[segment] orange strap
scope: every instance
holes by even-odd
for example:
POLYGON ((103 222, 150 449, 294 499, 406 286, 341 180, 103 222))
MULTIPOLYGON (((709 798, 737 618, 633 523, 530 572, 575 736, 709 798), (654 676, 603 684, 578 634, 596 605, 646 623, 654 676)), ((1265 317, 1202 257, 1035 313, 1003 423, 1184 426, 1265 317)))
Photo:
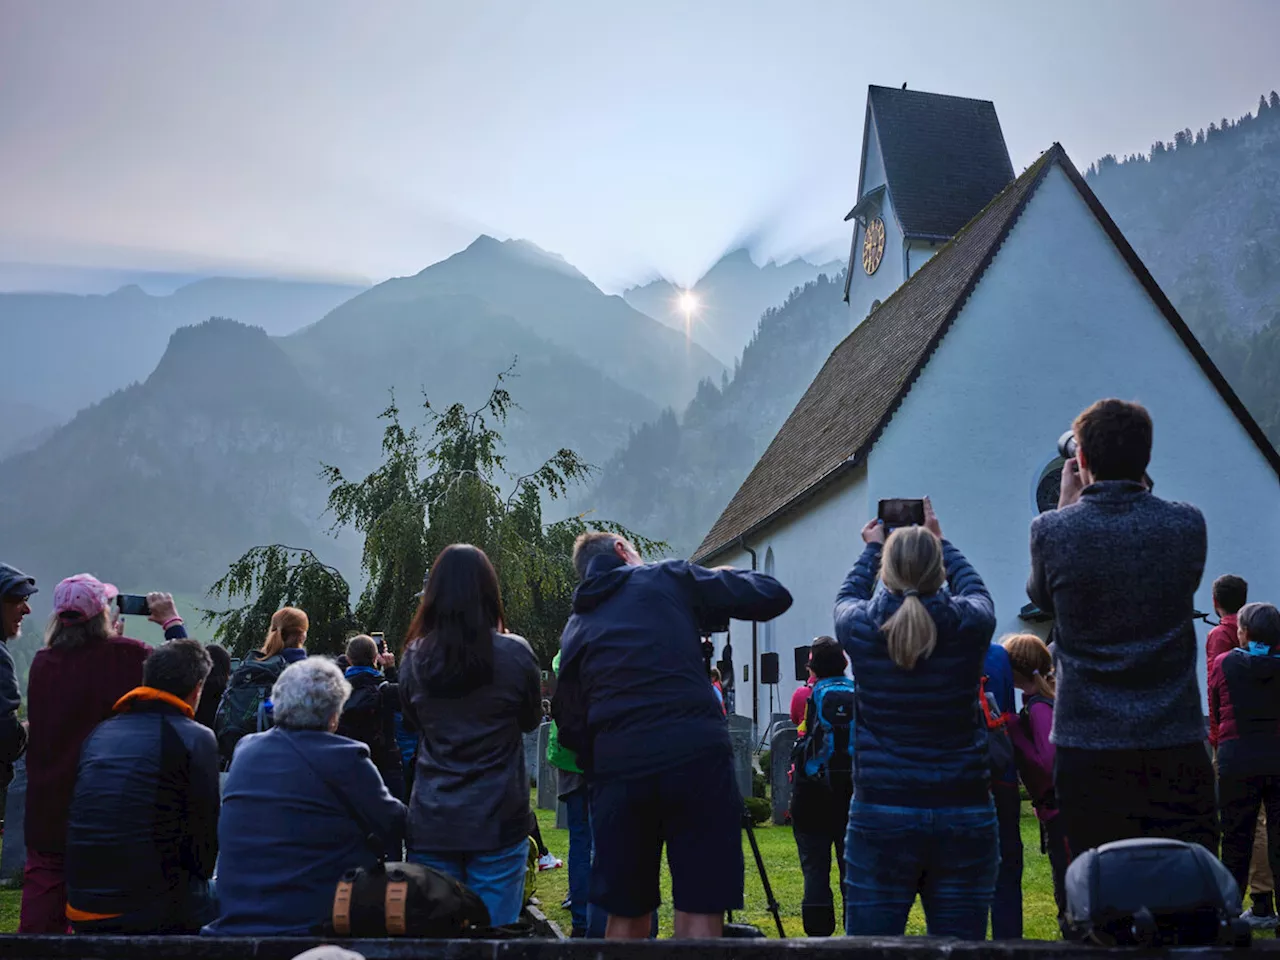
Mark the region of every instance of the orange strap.
POLYGON ((407 880, 389 880, 386 885, 384 910, 385 914, 386 931, 389 936, 407 936, 407 910, 408 884, 407 880))
POLYGON ((343 880, 338 883, 335 894, 332 921, 335 933, 341 936, 350 936, 350 925, 351 903, 353 891, 353 885, 351 881, 343 880))

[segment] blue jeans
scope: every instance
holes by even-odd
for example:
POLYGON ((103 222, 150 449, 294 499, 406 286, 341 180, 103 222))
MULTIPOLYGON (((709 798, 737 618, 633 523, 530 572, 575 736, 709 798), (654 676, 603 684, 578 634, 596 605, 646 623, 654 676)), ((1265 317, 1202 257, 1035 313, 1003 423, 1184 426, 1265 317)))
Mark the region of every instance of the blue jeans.
POLYGON ((606 915, 589 907, 590 880, 593 849, 588 791, 585 785, 561 798, 565 801, 569 838, 568 867, 568 891, 570 900, 573 932, 579 936, 603 937, 606 915), (591 930, 591 914, 598 914, 598 934, 591 930))
POLYGON ((526 839, 509 848, 486 852, 430 852, 415 850, 408 850, 408 861, 434 868, 466 885, 481 898, 489 912, 492 926, 501 926, 518 922, 524 903, 524 892, 530 842, 526 839))
POLYGON ((853 799, 845 845, 846 934, 864 936, 901 936, 905 931, 908 915, 918 893, 921 897, 929 935, 984 940, 988 915, 994 892, 999 859, 997 824, 994 805, 954 808, 915 808, 866 804, 853 799))

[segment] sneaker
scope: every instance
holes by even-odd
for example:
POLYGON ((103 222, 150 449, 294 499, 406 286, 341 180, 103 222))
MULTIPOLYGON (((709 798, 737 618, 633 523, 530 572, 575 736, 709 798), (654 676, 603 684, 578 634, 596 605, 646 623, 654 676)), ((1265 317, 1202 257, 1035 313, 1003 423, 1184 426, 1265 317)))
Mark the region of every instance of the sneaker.
POLYGON ((572 901, 570 897, 566 897, 561 906, 565 910, 570 910, 572 906, 572 901))
POLYGON ((1241 914, 1241 919, 1246 921, 1253 930, 1275 930, 1280 920, 1276 915, 1264 916, 1255 915, 1253 909, 1248 909, 1241 914))
POLYGON ((540 857, 536 864, 539 872, 562 868, 564 863, 549 852, 540 857))

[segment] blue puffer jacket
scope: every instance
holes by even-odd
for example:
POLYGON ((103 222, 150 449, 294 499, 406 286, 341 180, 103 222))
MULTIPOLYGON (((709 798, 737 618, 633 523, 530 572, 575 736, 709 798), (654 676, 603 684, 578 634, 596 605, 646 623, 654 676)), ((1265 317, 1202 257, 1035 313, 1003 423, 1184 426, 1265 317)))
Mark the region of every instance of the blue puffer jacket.
POLYGON ((873 596, 883 547, 870 543, 842 585, 835 607, 835 635, 848 655, 857 684, 857 705, 855 793, 858 799, 871 804, 934 808, 988 804, 990 778, 985 730, 976 702, 985 658, 995 627, 994 604, 979 575, 955 547, 942 541, 949 588, 920 598, 937 625, 937 645, 932 655, 908 672, 891 661, 880 627, 900 608, 904 598, 884 590, 873 596))

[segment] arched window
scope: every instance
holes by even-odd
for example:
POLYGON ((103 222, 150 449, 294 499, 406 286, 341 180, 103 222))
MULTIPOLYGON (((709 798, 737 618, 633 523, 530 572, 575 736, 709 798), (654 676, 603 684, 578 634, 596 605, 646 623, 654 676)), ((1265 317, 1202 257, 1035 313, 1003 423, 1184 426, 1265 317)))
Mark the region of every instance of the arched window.
POLYGON ((881 305, 881 300, 875 299, 872 303, 868 312, 868 316, 874 313, 881 305))
MULTIPOLYGON (((776 638, 776 621, 772 620, 764 623, 764 639, 763 652, 773 653, 777 651, 776 638)), ((774 576, 775 567, 774 554, 771 547, 766 551, 764 573, 770 576, 774 576)))

